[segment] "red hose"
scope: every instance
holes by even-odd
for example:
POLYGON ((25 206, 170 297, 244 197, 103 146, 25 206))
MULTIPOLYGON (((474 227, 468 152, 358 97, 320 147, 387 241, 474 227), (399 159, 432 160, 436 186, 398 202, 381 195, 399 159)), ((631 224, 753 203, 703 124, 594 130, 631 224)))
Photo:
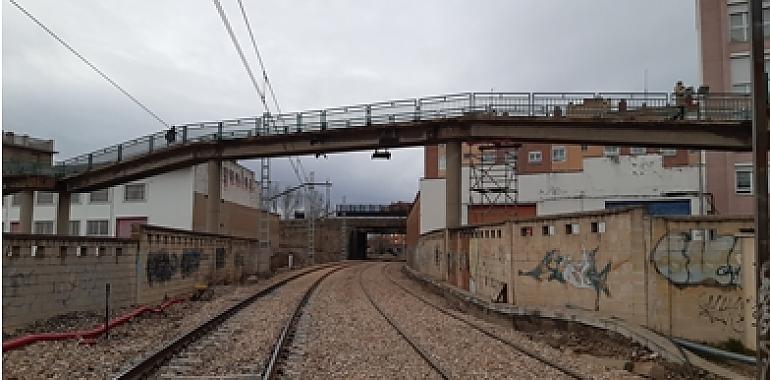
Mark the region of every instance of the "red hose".
MULTIPOLYGON (((90 339, 98 336, 104 333, 106 329, 103 323, 91 330, 76 331, 57 333, 42 333, 29 335, 13 339, 2 344, 2 351, 4 352, 26 346, 39 341, 47 341, 73 339, 90 339)), ((109 328, 111 329, 124 323, 147 312, 159 313, 174 304, 185 301, 182 299, 174 299, 163 303, 155 308, 146 306, 142 306, 122 316, 117 317, 108 323, 109 328)))

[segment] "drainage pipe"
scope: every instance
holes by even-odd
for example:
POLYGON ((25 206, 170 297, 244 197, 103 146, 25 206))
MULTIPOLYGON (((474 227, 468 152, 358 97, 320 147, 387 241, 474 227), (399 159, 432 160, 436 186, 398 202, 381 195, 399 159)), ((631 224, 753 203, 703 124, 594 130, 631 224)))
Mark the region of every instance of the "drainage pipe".
POLYGON ((732 360, 746 364, 752 365, 756 365, 756 357, 749 356, 723 350, 686 340, 672 337, 671 340, 676 344, 700 353, 720 358, 732 360))
MULTIPOLYGON (((3 352, 19 348, 41 341, 65 340, 70 339, 91 339, 96 337, 108 330, 103 323, 91 330, 86 330, 56 333, 44 333, 28 335, 3 342, 2 349, 3 352)), ((134 310, 129 313, 111 320, 106 326, 110 329, 129 321, 134 318, 148 312, 159 313, 163 311, 174 304, 185 301, 182 299, 174 299, 163 303, 155 308, 146 306, 142 306, 134 310)))

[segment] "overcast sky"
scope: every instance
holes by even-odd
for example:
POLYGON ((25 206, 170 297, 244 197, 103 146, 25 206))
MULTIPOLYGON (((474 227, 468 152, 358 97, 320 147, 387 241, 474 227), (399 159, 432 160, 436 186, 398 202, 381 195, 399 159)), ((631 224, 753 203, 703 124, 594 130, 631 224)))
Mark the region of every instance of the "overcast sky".
MULTIPOLYGON (((284 112, 384 100, 471 91, 643 91, 645 69, 650 91, 670 91, 677 79, 696 86, 699 78, 694 0, 657 0, 635 1, 602 0, 430 1, 268 1, 244 0, 267 70, 284 112)), ((184 0, 108 1, 100 0, 17 0, 20 4, 170 124, 258 115, 263 111, 211 0, 184 0)), ((159 130, 164 127, 132 103, 7 2, 2 3, 2 129, 55 140, 61 160, 159 130)), ((370 161, 368 152, 331 155, 327 158, 302 157, 305 169, 316 171, 316 179, 331 179, 335 204, 344 196, 348 203, 376 203, 414 199, 422 169, 422 149, 395 150, 391 161, 370 161)), ((250 60, 257 65, 235 0, 221 1, 250 60)), ((273 159, 273 179, 284 185, 297 184, 286 159, 273 159)), ((256 169, 256 160, 244 163, 256 169)))

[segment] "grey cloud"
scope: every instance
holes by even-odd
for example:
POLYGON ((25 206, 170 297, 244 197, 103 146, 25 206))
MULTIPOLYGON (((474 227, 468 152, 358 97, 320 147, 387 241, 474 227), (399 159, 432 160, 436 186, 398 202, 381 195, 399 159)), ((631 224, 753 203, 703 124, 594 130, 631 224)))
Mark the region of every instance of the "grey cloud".
MULTIPOLYGON (((669 91, 677 78, 695 85, 698 79, 694 1, 653 0, 641 2, 606 0, 578 1, 387 1, 273 1, 245 1, 272 81, 284 111, 290 111, 462 91, 545 91, 642 90, 642 73, 647 68, 650 91, 669 91)), ((259 115, 263 112, 211 2, 174 0, 133 2, 18 0, 25 7, 166 120, 175 123, 259 115)), ((156 131, 162 127, 103 81, 8 3, 3 1, 3 129, 55 139, 63 158, 156 131)), ((421 149, 396 150, 391 162, 370 162, 367 152, 331 156, 327 159, 303 158, 306 167, 335 182, 335 200, 344 194, 349 203, 413 199, 422 170, 421 149)), ((235 1, 222 1, 250 60, 254 61, 235 1)), ((286 159, 275 160, 274 178, 286 183, 296 183, 286 159)))

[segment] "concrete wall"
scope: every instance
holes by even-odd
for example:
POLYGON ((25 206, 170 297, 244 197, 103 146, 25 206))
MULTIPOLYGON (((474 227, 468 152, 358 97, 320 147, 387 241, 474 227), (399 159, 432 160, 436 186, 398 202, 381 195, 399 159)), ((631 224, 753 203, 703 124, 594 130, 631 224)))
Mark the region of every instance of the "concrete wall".
MULTIPOLYGON (((343 221, 340 219, 317 219, 315 222, 315 238, 314 242, 315 254, 315 262, 319 263, 341 259, 340 254, 345 250, 348 240, 343 234, 343 221)), ((301 220, 284 220, 280 221, 279 251, 285 254, 293 253, 295 258, 294 265, 303 265, 307 262, 308 234, 308 221, 303 219, 301 220)))
POLYGON ((141 303, 156 303, 165 299, 190 294, 196 286, 236 282, 251 274, 256 274, 257 268, 246 268, 247 257, 253 257, 247 261, 254 262, 253 258, 259 255, 258 245, 256 241, 223 235, 208 234, 151 226, 138 226, 136 236, 139 243, 139 255, 136 262, 137 274, 137 300, 141 303))
POLYGON ((446 227, 446 187, 444 179, 420 179, 419 191, 422 195, 420 205, 420 213, 419 217, 420 225, 420 235, 430 231, 446 227))
POLYGON ((713 344, 734 338, 753 348, 751 309, 754 285, 753 277, 744 275, 741 268, 752 268, 754 257, 751 247, 752 238, 743 231, 752 226, 752 220, 743 218, 691 217, 650 217, 642 208, 634 208, 539 217, 452 230, 441 230, 422 235, 407 261, 411 267, 436 279, 448 282, 493 302, 506 302, 524 307, 552 309, 573 308, 619 318, 651 328, 661 333, 713 344))
POLYGON ((116 308, 134 304, 136 300, 136 264, 138 243, 132 240, 109 238, 62 237, 39 235, 4 235, 2 267, 2 304, 3 330, 12 329, 30 321, 78 310, 104 310, 105 284, 111 283, 111 307, 116 308), (42 247, 37 249, 36 255, 32 256, 32 246, 42 247))
POLYGON ((104 307, 105 283, 111 283, 111 307, 115 308, 136 304, 157 304, 165 299, 190 295, 197 286, 235 282, 251 275, 269 275, 269 254, 261 251, 256 240, 186 231, 156 226, 134 226, 134 233, 131 239, 43 235, 3 234, 3 329, 11 329, 35 320, 47 318, 72 311, 101 311, 104 307), (32 257, 32 246, 43 247, 36 250, 32 257))
POLYGON ((753 240, 740 230, 753 226, 750 219, 738 218, 712 218, 654 218, 648 221, 647 228, 649 237, 650 263, 647 286, 650 296, 648 314, 649 326, 656 330, 677 336, 694 337, 704 341, 721 341, 731 338, 746 342, 746 335, 752 335, 754 330, 745 326, 753 322, 745 318, 744 312, 752 310, 754 304, 749 302, 750 294, 753 290, 753 281, 747 284, 743 267, 753 271, 753 245, 750 252, 745 252, 745 245, 753 240))
MULTIPOLYGON (((238 236, 248 238, 260 238, 260 219, 265 213, 256 206, 245 206, 239 203, 233 201, 223 200, 220 206, 220 232, 225 235, 238 236)), ((192 230, 202 232, 206 232, 207 204, 208 200, 207 195, 196 192, 194 198, 192 217, 192 230)), ((267 214, 271 220, 270 229, 270 237, 273 247, 278 245, 279 216, 275 214, 267 214)))

